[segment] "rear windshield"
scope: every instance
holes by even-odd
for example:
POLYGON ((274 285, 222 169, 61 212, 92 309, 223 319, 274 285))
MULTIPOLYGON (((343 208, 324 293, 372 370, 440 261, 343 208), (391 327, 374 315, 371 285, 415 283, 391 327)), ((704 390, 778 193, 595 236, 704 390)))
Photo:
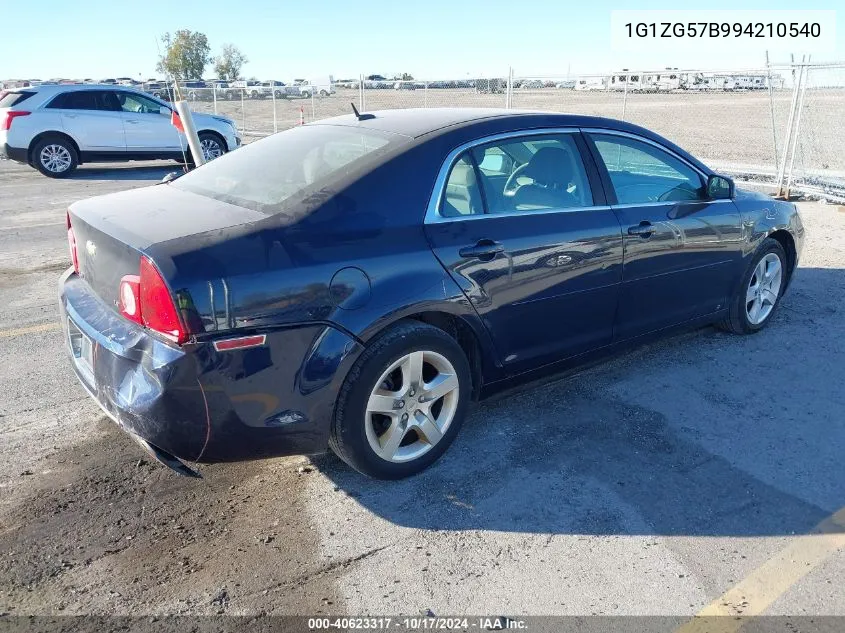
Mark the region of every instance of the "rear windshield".
POLYGON ((409 141, 408 137, 375 130, 333 125, 314 125, 294 128, 244 146, 174 180, 169 186, 271 214, 282 211, 284 202, 295 196, 302 197, 337 182, 352 172, 366 167, 394 148, 409 141))
POLYGON ((0 93, 0 108, 9 108, 20 104, 36 93, 32 92, 26 91, 17 91, 15 92, 4 92, 0 93))

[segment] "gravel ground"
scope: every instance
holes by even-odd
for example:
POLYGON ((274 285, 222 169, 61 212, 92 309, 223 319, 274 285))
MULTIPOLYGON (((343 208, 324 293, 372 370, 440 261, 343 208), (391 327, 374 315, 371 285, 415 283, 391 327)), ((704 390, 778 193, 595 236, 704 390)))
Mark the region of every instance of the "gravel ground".
MULTIPOLYGON (((531 385, 477 406, 443 460, 420 476, 392 484, 364 479, 330 455, 201 467, 204 480, 181 479, 155 463, 100 413, 71 375, 57 321, 55 282, 67 262, 64 210, 68 202, 88 196, 152 183, 173 168, 168 164, 83 167, 73 179, 53 182, 20 165, 0 164, 0 614, 228 614, 405 613, 693 615, 788 547, 801 547, 807 532, 845 504, 845 424, 845 362, 845 213, 839 206, 801 203, 809 238, 797 277, 769 328, 755 336, 737 337, 706 328, 673 337, 560 380, 531 385)), ((810 566, 795 554, 759 586, 766 614, 845 615, 845 554, 835 546, 810 566), (778 587, 794 571, 795 580, 778 587)), ((741 613, 745 599, 729 606, 741 613)))

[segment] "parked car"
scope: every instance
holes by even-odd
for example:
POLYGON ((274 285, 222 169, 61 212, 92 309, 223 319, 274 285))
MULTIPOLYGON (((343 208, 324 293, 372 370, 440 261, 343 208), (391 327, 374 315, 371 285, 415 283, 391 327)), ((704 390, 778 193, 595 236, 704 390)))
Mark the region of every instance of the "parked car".
POLYGON ((66 219, 73 266, 60 280, 61 317, 74 370, 82 384, 106 412, 162 462, 186 474, 197 474, 185 461, 201 463, 333 450, 353 468, 375 477, 399 479, 433 464, 457 436, 470 402, 505 387, 663 336, 674 329, 712 323, 737 334, 755 333, 770 323, 802 252, 805 231, 794 204, 741 190, 670 141, 630 123, 586 116, 469 109, 409 109, 337 117, 288 130, 255 142, 165 184, 98 197, 71 205, 66 219))
POLYGON ((311 98, 312 94, 322 97, 327 97, 336 92, 332 76, 322 76, 307 80, 296 80, 293 85, 284 87, 284 96, 291 97, 311 98))
POLYGON ((476 92, 481 93, 504 93, 507 86, 507 79, 493 78, 488 79, 482 78, 474 81, 476 92))
POLYGON ((518 86, 518 88, 526 90, 530 89, 534 90, 544 88, 544 82, 540 80, 533 80, 527 79, 521 81, 518 86))
POLYGON ((554 84, 554 87, 558 89, 574 89, 576 85, 576 80, 564 80, 558 82, 554 84))
MULTIPOLYGON (((163 159, 182 160, 190 156, 184 134, 171 124, 171 105, 131 87, 81 84, 72 86, 43 86, 18 89, 4 93, 0 102, 0 149, 5 157, 33 166, 47 176, 58 178, 68 176, 81 164, 88 162, 163 159)), ((206 158, 214 158, 239 146, 240 141, 235 124, 232 120, 222 116, 194 113, 193 117, 206 158)))

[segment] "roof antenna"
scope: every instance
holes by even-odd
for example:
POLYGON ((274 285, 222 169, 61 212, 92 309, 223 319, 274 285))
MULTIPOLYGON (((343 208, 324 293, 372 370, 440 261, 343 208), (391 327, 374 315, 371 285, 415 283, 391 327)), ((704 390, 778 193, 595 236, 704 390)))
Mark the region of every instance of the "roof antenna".
POLYGON ((376 118, 374 114, 366 113, 360 114, 353 101, 350 104, 353 110, 354 114, 359 121, 367 120, 376 118))

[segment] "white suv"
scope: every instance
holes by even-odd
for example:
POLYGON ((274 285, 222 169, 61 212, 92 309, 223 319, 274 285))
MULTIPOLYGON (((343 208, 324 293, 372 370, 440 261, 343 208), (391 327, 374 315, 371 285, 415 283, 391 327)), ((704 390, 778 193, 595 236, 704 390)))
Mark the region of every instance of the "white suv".
MULTIPOLYGON (((57 178, 67 176, 81 163, 91 162, 163 159, 178 160, 191 159, 185 135, 171 124, 172 106, 138 90, 115 85, 43 85, 0 92, 0 156, 32 165, 47 176, 57 178)), ((226 117, 195 113, 194 118, 206 159, 213 158, 238 147, 241 142, 234 122, 226 117)))

